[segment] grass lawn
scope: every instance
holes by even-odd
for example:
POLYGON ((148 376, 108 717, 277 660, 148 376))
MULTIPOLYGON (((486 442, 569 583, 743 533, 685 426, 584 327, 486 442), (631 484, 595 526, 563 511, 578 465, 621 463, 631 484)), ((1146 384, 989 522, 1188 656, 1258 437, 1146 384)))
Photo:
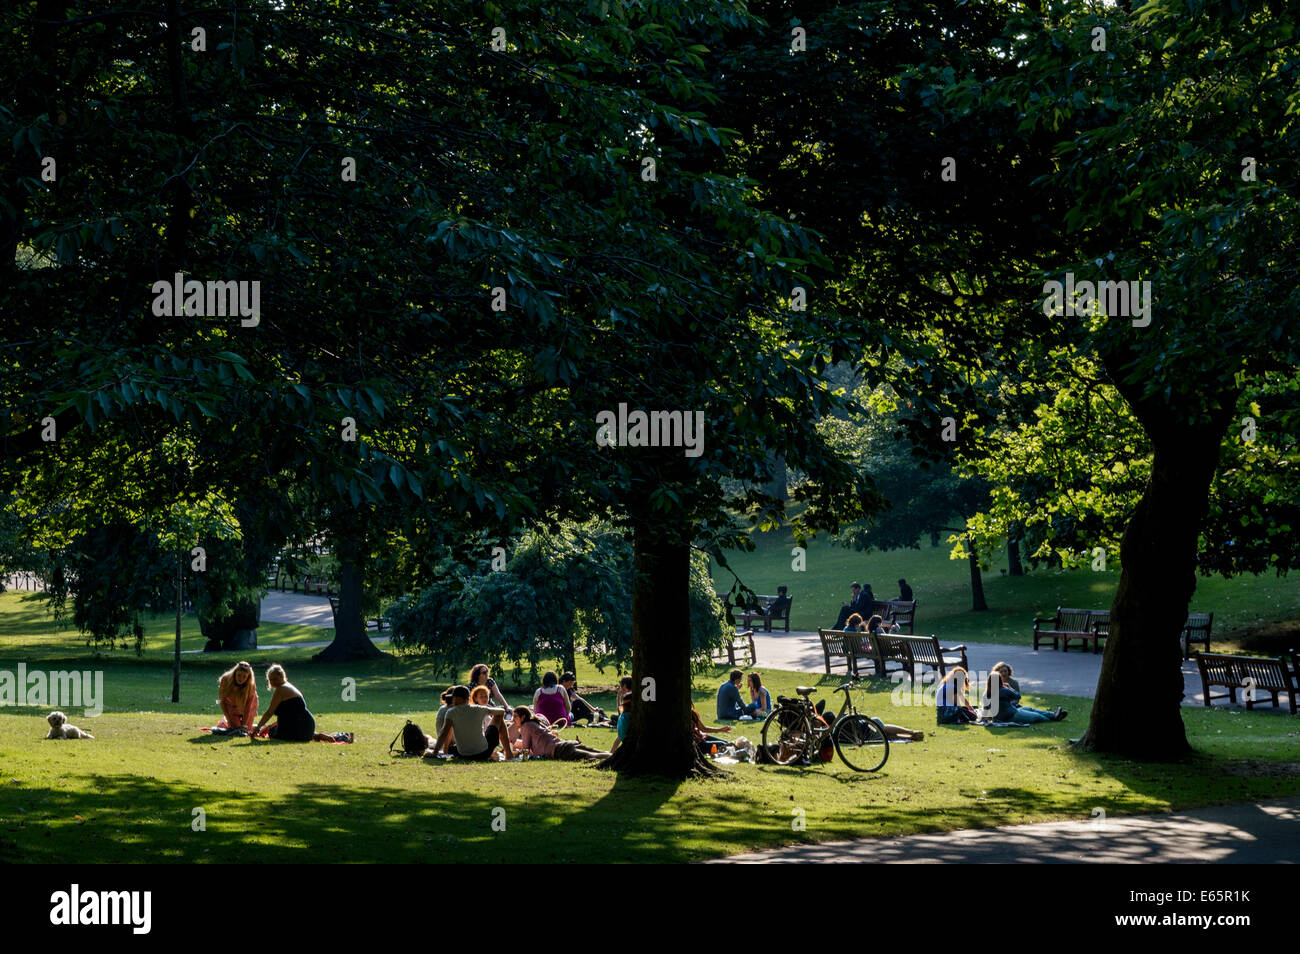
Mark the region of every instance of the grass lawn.
MULTIPOLYGON (((775 593, 776 585, 788 584, 793 599, 791 629, 812 631, 833 624, 854 580, 871 584, 877 599, 898 598, 898 578, 906 578, 918 602, 915 633, 936 635, 947 642, 990 642, 1028 645, 1031 641, 1033 616, 1052 616, 1057 606, 1109 609, 1119 577, 1118 563, 1099 573, 1091 570, 1031 570, 1021 577, 1005 576, 1006 553, 996 554, 983 576, 988 612, 972 612, 968 562, 949 559, 947 543, 933 549, 926 538, 920 549, 865 553, 843 547, 825 535, 808 541, 805 572, 791 572, 793 538, 788 530, 754 533, 755 552, 728 552, 727 561, 743 581, 758 593, 775 593)), ((1242 576, 1232 579, 1198 577, 1191 612, 1215 612, 1211 649, 1230 652, 1250 647, 1250 635, 1282 623, 1300 620, 1300 586, 1282 576, 1242 576)), ((735 579, 728 570, 714 566, 714 578, 720 592, 730 588, 735 579)))
MULTIPOLYGON (((806 769, 735 764, 724 781, 676 783, 621 779, 589 766, 551 762, 463 764, 390 757, 387 746, 408 715, 430 729, 437 691, 449 681, 415 658, 359 664, 310 664, 311 649, 249 652, 260 679, 272 658, 283 662, 325 731, 352 730, 356 745, 294 744, 213 738, 198 729, 216 720, 215 677, 232 660, 185 657, 181 704, 170 704, 171 662, 163 650, 92 657, 73 633, 33 629, 32 605, 16 593, 0 595, 0 670, 14 670, 19 662, 47 669, 95 669, 104 672, 104 714, 95 719, 70 710, 70 720, 97 735, 88 742, 44 742, 46 707, 0 709, 0 862, 113 861, 682 861, 782 844, 1059 819, 1170 810, 1300 793, 1300 722, 1286 714, 1183 709, 1198 756, 1186 764, 1154 766, 1070 753, 1064 743, 1085 724, 1090 701, 1049 695, 1026 701, 1071 708, 1070 721, 1027 729, 935 728, 933 710, 893 706, 888 683, 858 696, 858 707, 891 722, 933 733, 925 742, 892 745, 889 762, 879 774, 857 774, 837 762, 806 769), (343 679, 356 680, 356 702, 342 701, 343 679), (505 810, 506 831, 492 831, 495 808, 505 810), (207 830, 194 832, 195 808, 203 810, 207 830), (792 831, 795 809, 802 809, 806 830, 792 831)), ((775 695, 807 682, 828 697, 838 679, 770 671, 765 676, 775 695)), ((696 703, 710 724, 721 669, 696 681, 696 703)), ((582 670, 579 679, 592 687, 612 685, 615 674, 582 670)), ((607 729, 564 732, 601 745, 613 740, 607 729)), ((510 701, 525 701, 527 689, 512 691, 508 674, 503 682, 510 701)), ((758 740, 759 726, 745 723, 733 732, 758 740)), ((613 696, 598 693, 593 701, 609 706, 613 696)))

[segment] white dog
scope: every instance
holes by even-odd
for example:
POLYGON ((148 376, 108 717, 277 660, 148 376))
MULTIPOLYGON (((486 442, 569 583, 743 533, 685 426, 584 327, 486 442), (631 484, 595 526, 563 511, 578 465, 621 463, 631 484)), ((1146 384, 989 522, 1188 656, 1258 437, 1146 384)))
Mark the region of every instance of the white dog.
POLYGON ((60 711, 54 711, 46 718, 51 728, 45 739, 94 739, 93 735, 88 732, 68 723, 65 714, 60 711))

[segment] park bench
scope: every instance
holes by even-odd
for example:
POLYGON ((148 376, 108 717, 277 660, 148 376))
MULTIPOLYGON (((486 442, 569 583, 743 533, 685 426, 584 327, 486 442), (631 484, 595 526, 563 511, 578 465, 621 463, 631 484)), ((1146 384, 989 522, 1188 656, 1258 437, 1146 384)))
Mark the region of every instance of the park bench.
POLYGON ((1202 680, 1204 704, 1209 707, 1214 699, 1228 698, 1232 704, 1236 704, 1236 690, 1254 687, 1254 697, 1248 696, 1245 701, 1246 709, 1252 709, 1259 693, 1266 692, 1271 695, 1273 706, 1279 706, 1279 694, 1284 692, 1288 694, 1290 713, 1297 714, 1297 692, 1300 687, 1300 677, 1295 670, 1300 664, 1300 658, 1293 652, 1290 659, 1283 657, 1263 657, 1205 653, 1197 652, 1195 656, 1202 680), (1229 692, 1212 695, 1210 691, 1212 686, 1226 688, 1229 692))
POLYGON ((896 599, 884 601, 877 600, 872 603, 869 615, 880 616, 885 623, 897 623, 902 632, 909 635, 913 633, 913 629, 916 606, 916 600, 907 601, 896 599))
POLYGON ((1094 653, 1099 652, 1099 640, 1108 636, 1109 612, 1084 609, 1058 607, 1054 617, 1035 617, 1033 623, 1033 647, 1036 652, 1041 642, 1051 641, 1053 648, 1067 651, 1071 640, 1078 640, 1084 645, 1091 641, 1094 653), (1041 624, 1051 624, 1049 629, 1040 629, 1041 624))
POLYGON ((858 659, 868 659, 876 663, 877 673, 880 674, 880 663, 875 654, 871 639, 866 634, 830 629, 819 629, 818 632, 824 655, 826 675, 831 675, 834 668, 843 667, 848 674, 856 674, 858 659))
POLYGON ((330 584, 327 580, 319 578, 305 577, 303 580, 303 590, 304 594, 318 594, 332 595, 332 589, 330 584))
POLYGON ((778 597, 774 595, 760 595, 756 596, 760 603, 761 609, 755 610, 746 610, 740 614, 739 625, 743 627, 749 627, 756 621, 762 620, 765 632, 773 632, 773 621, 784 622, 784 631, 788 633, 790 629, 790 613, 793 597, 787 597, 791 601, 785 606, 783 614, 772 616, 766 615, 765 611, 778 597))
POLYGON ((897 624, 902 632, 909 635, 913 634, 914 620, 917 602, 913 600, 909 601, 899 600, 890 600, 886 602, 887 614, 883 618, 888 622, 893 622, 897 624))
POLYGON ((928 637, 894 634, 890 635, 877 635, 872 637, 880 663, 877 670, 884 675, 888 664, 895 661, 900 664, 898 668, 908 671, 912 679, 917 680, 917 666, 928 666, 936 670, 942 678, 949 669, 959 666, 969 671, 965 644, 943 648, 934 634, 928 637))
POLYGON ((1205 652, 1210 653, 1210 634, 1214 613, 1194 613, 1189 615, 1182 631, 1183 653, 1184 660, 1191 659, 1190 648, 1190 643, 1203 643, 1205 652))
POLYGON ((752 666, 756 664, 756 654, 753 629, 742 632, 738 632, 723 645, 714 649, 711 654, 711 660, 717 664, 725 663, 733 667, 738 665, 745 666, 752 666))

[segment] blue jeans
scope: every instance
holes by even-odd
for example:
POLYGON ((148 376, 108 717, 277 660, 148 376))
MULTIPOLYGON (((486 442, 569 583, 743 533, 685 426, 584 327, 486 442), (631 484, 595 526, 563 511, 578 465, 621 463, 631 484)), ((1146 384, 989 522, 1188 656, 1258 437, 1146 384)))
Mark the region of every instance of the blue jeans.
POLYGON ((1022 724, 1035 724, 1054 720, 1054 714, 1029 707, 1021 706, 1014 711, 1005 721, 1009 721, 1022 724))

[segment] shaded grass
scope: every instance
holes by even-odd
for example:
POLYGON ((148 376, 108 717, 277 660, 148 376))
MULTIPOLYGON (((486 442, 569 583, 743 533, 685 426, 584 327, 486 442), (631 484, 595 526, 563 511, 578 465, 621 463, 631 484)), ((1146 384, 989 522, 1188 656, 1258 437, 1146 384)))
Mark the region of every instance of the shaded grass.
MULTIPOLYGON (((763 847, 869 835, 888 835, 1059 819, 1087 819, 1100 807, 1111 817, 1300 793, 1300 723, 1286 715, 1185 709, 1183 714, 1199 755, 1188 763, 1155 766, 1070 752, 1066 743, 1086 719, 1090 701, 1047 695, 1029 701, 1070 707, 1072 720, 1028 729, 935 728, 933 710, 891 705, 888 683, 857 695, 858 708, 931 735, 925 742, 895 745, 881 773, 856 774, 838 762, 807 768, 734 765, 723 781, 678 783, 620 778, 590 766, 547 761, 477 764, 390 757, 386 747, 406 714, 431 727, 430 708, 389 708, 418 700, 419 669, 399 672, 387 687, 360 680, 357 703, 337 701, 338 666, 302 665, 293 677, 308 697, 323 731, 354 730, 359 741, 353 746, 257 742, 207 736, 197 729, 216 715, 185 704, 176 711, 108 712, 99 718, 72 718, 98 736, 94 742, 44 742, 43 712, 3 710, 0 720, 0 861, 164 861, 685 861, 763 847), (493 810, 505 810, 506 831, 492 831, 493 810), (792 831, 793 809, 804 810, 807 830, 792 831), (203 809, 207 831, 192 831, 195 809, 203 809)), ((696 682, 697 707, 710 722, 720 672, 696 682)), ((807 674, 768 672, 774 695, 808 680, 807 674)), ((613 740, 609 730, 583 729, 563 733, 602 746, 613 740)), ((759 740, 759 725, 739 724, 732 734, 759 740)), ((817 696, 830 696, 834 680, 823 680, 817 696)))

